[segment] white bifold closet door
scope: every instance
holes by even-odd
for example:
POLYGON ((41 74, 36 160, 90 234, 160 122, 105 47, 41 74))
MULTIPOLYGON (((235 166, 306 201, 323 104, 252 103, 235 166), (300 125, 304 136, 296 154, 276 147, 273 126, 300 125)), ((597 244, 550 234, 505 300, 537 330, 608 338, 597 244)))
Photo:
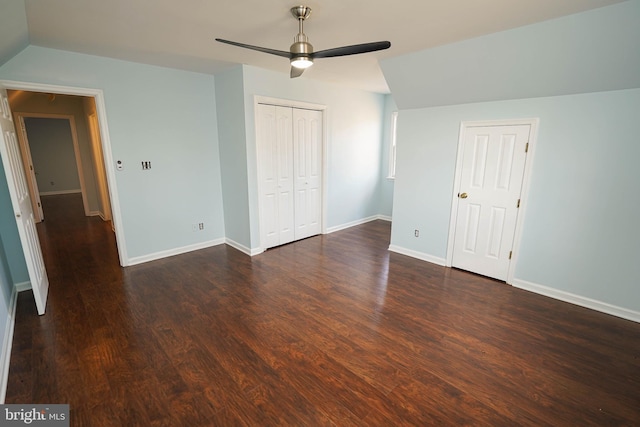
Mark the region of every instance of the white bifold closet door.
POLYGON ((322 111, 310 110, 262 104, 258 104, 258 113, 257 134, 261 244, 265 249, 308 237, 321 233, 322 191, 322 111))

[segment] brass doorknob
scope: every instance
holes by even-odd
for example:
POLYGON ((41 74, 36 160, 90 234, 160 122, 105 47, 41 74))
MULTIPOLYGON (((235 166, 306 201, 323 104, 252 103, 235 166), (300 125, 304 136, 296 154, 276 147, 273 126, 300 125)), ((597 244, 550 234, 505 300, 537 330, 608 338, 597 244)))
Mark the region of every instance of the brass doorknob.
POLYGON ((465 199, 469 196, 468 195, 465 191, 465 193, 459 193, 459 198, 465 199))

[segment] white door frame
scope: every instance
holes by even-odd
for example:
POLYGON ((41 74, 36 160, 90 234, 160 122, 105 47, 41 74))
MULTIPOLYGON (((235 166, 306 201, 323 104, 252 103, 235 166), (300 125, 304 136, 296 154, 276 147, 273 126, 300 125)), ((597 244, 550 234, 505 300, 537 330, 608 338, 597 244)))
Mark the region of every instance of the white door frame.
POLYGON ((451 267, 452 265, 456 227, 459 199, 457 196, 461 183, 463 160, 463 151, 466 129, 474 127, 501 126, 530 125, 530 130, 527 157, 525 164, 521 195, 521 203, 517 217, 515 231, 513 247, 513 254, 509 266, 506 283, 511 284, 513 280, 518 258, 524 220, 531 177, 539 123, 539 118, 524 118, 522 119, 494 120, 484 121, 463 121, 460 125, 459 137, 453 191, 446 260, 445 265, 451 267))
MULTIPOLYGON (((254 129, 256 154, 255 165, 258 166, 259 159, 258 156, 258 125, 259 121, 257 104, 262 104, 303 109, 322 111, 322 168, 321 225, 321 233, 326 234, 326 220, 327 178, 327 161, 328 157, 327 142, 327 111, 328 109, 326 105, 316 104, 300 101, 290 100, 256 95, 254 98, 254 129)), ((260 224, 261 219, 259 198, 261 193, 261 185, 258 172, 256 167, 255 177, 258 193, 257 213, 258 211, 258 223, 260 224)), ((259 228, 258 233, 260 240, 260 246, 257 251, 252 251, 252 255, 256 255, 265 251, 265 245, 262 241, 262 230, 259 228)))
POLYGON ((112 213, 118 252, 121 267, 129 265, 129 258, 126 249, 126 244, 124 232, 122 225, 122 218, 116 182, 115 170, 108 127, 107 121, 105 100, 103 91, 99 89, 82 88, 35 83, 4 80, 0 80, 0 86, 6 89, 21 90, 36 92, 81 96, 94 98, 100 131, 101 142, 104 159, 104 165, 107 176, 112 213))
MULTIPOLYGON (((24 118, 44 118, 68 120, 70 128, 78 176, 80 184, 85 217, 90 215, 86 192, 86 186, 79 146, 75 118, 73 115, 63 114, 35 113, 27 112, 12 112, 16 118, 16 122, 22 125, 24 118)), ((27 141, 20 141, 26 145, 28 143, 28 134, 27 136, 27 141)), ((30 147, 27 148, 30 153, 30 147)))

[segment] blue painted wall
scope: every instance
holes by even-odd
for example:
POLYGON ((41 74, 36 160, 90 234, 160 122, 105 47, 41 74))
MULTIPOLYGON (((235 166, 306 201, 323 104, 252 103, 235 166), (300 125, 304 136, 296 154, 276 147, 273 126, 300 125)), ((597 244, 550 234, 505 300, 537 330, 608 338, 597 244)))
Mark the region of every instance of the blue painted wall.
POLYGON ((251 248, 249 223, 250 223, 247 169, 246 134, 244 110, 243 67, 238 66, 216 76, 216 96, 220 145, 219 150, 221 167, 225 228, 226 238, 243 246, 245 250, 251 248))
POLYGON ((383 121, 383 128, 381 150, 380 172, 379 193, 380 191, 379 202, 379 214, 386 217, 392 217, 393 207, 394 179, 389 179, 390 166, 390 151, 392 139, 392 114, 399 110, 392 96, 388 93, 385 98, 383 121))
POLYGON ((640 50, 637 45, 640 38, 640 1, 634 0, 589 11, 430 49, 381 61, 381 66, 395 100, 401 109, 409 109, 487 101, 573 94, 638 87, 640 83, 640 50))
POLYGON ((224 238, 223 206, 218 148, 214 77, 206 75, 38 47, 30 46, 0 68, 0 79, 102 89, 104 92, 113 159, 123 161, 125 168, 123 172, 116 172, 116 186, 118 191, 128 257, 134 258, 224 238), (205 222, 205 231, 196 233, 192 232, 192 223, 205 222), (141 161, 152 161, 152 169, 146 172, 141 169, 141 161))
MULTIPOLYGON (((357 90, 307 79, 290 79, 288 75, 244 65, 244 84, 246 132, 247 143, 249 195, 251 218, 251 243, 254 248, 259 246, 259 217, 257 211, 258 205, 254 99, 256 95, 324 105, 327 123, 327 166, 326 211, 325 226, 330 229, 380 214, 380 186, 384 122, 385 95, 357 90)), ((391 196, 387 191, 386 196, 391 200, 391 196)))
POLYGON ((522 238, 515 279, 635 312, 640 314, 640 251, 636 243, 640 237, 640 229, 635 214, 640 208, 640 195, 635 188, 640 179, 637 161, 640 155, 636 125, 640 120, 640 2, 633 1, 384 61, 382 66, 399 108, 398 160, 393 209, 392 245, 430 257, 444 259, 446 254, 460 123, 464 121, 538 117, 540 124, 529 197, 526 203, 522 238), (414 238, 413 230, 421 230, 420 238, 414 238))
MULTIPOLYGON (((11 275, 1 233, 0 235, 0 345, 3 344, 7 333, 11 333, 11 331, 7 331, 7 325, 9 321, 10 309, 14 287, 13 279, 11 275)), ((0 369, 0 374, 4 373, 4 365, 0 369)), ((6 348, 6 347, 2 347, 0 350, 1 355, 6 348)), ((0 390, 0 394, 4 393, 0 390)))
POLYGON ((102 89, 104 91, 113 159, 124 162, 124 171, 116 172, 116 186, 118 191, 128 258, 132 259, 225 237, 249 249, 259 248, 253 96, 258 95, 326 105, 329 134, 327 159, 329 163, 326 224, 329 229, 381 214, 389 216, 392 193, 388 184, 382 181, 384 159, 385 95, 355 90, 309 80, 291 80, 288 75, 245 66, 235 67, 217 77, 38 47, 30 46, 0 68, 0 79, 102 89), (191 223, 205 222, 205 233, 192 233, 191 223), (140 161, 151 160, 152 171, 141 171, 140 161))
POLYGON ((635 213, 640 209, 640 194, 636 190, 640 177, 640 170, 637 166, 640 150, 636 135, 636 125, 640 120, 640 89, 473 104, 400 111, 398 165, 395 193, 392 245, 442 259, 446 256, 460 121, 539 117, 540 123, 529 196, 525 208, 525 219, 521 246, 515 273, 516 278, 640 312, 640 264, 636 261, 640 255, 636 242, 640 239, 640 230, 635 213), (413 236, 413 229, 421 229, 420 239, 413 236))

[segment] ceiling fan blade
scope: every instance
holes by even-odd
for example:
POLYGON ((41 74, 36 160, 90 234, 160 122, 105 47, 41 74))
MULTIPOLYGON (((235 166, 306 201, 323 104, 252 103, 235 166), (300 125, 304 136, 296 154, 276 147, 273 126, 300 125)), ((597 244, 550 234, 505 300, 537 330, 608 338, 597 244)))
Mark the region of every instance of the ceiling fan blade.
POLYGON ((381 50, 388 49, 392 44, 388 41, 381 41, 379 42, 373 42, 355 45, 346 46, 319 51, 312 54, 312 58, 323 58, 334 57, 358 54, 371 52, 381 50))
POLYGON ((290 78, 294 78, 299 77, 302 75, 305 69, 304 68, 300 68, 294 67, 292 65, 290 73, 290 78))
POLYGON ((245 48, 262 52, 287 58, 291 58, 291 53, 287 51, 284 51, 273 49, 250 45, 217 38, 215 40, 219 42, 239 47, 245 48))

